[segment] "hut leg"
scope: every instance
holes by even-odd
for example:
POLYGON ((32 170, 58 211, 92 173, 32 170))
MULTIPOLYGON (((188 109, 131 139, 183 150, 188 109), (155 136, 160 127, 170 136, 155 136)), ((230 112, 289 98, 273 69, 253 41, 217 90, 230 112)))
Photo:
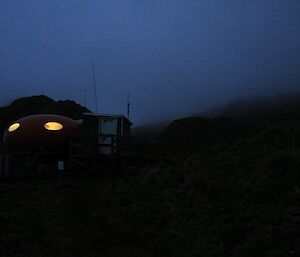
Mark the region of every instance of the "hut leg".
POLYGON ((114 158, 113 161, 113 167, 114 173, 118 176, 123 174, 123 171, 121 159, 118 156, 114 158))

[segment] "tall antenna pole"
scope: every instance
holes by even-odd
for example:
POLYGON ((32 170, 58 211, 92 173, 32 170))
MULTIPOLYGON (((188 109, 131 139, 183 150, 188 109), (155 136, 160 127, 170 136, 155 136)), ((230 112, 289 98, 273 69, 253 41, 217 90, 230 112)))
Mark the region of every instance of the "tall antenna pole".
POLYGON ((92 58, 92 62, 93 78, 94 89, 95 103, 95 108, 97 114, 98 111, 98 105, 97 92, 96 83, 95 72, 94 61, 92 58))
POLYGON ((87 90, 84 90, 84 107, 86 107, 87 95, 87 90))
POLYGON ((130 104, 129 91, 127 94, 127 117, 129 120, 130 116, 130 104))

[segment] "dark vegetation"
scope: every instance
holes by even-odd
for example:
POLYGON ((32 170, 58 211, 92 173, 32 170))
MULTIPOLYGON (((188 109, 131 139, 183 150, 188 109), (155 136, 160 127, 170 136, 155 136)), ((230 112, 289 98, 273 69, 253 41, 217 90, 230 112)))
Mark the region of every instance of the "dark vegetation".
MULTIPOLYGON (((300 134, 298 101, 294 101, 292 107, 292 96, 289 101, 284 100, 270 113, 264 114, 261 108, 257 116, 248 110, 258 109, 256 103, 247 103, 247 108, 240 104, 234 108, 230 107, 231 116, 227 116, 229 108, 225 109, 222 118, 188 118, 174 121, 157 137, 151 138, 151 144, 157 144, 164 152, 164 157, 159 162, 140 167, 127 167, 122 176, 89 177, 91 176, 48 179, 37 179, 0 182, 0 242, 1 256, 92 256, 176 256, 189 256, 251 257, 256 256, 271 257, 300 256, 300 134)), ((265 104, 274 106, 274 100, 270 99, 265 104)))

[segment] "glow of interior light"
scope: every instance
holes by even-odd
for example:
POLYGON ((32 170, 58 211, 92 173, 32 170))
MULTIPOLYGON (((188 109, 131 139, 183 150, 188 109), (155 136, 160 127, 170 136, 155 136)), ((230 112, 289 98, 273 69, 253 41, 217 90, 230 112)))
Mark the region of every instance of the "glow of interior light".
POLYGON ((63 127, 63 125, 57 122, 48 122, 44 124, 44 128, 51 131, 58 131, 62 129, 63 127))
POLYGON ((15 123, 11 125, 10 125, 8 129, 8 132, 12 132, 16 130, 20 127, 20 123, 15 123))

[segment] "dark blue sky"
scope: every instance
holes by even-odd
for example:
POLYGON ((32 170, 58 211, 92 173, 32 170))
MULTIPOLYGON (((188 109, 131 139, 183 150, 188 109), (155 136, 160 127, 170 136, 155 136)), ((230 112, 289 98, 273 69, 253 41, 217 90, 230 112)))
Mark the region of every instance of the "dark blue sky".
POLYGON ((132 119, 137 124, 199 112, 215 107, 241 96, 264 95, 300 91, 300 0, 125 0, 7 0, 1 0, 0 17, 0 104, 6 104, 14 98, 36 94, 45 94, 57 100, 69 98, 84 104, 84 91, 87 90, 87 107, 94 110, 91 59, 94 57, 100 112, 108 113, 126 113, 126 94, 130 90, 132 101, 132 119))

